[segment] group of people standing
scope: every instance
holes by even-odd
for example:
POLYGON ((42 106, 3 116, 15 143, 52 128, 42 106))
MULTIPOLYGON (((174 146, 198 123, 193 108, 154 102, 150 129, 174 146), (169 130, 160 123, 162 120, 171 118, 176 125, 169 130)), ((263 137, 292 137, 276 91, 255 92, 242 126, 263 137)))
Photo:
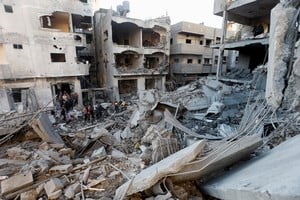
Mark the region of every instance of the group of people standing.
POLYGON ((61 109, 61 115, 64 121, 65 121, 69 122, 71 119, 70 111, 74 108, 73 107, 77 105, 78 103, 78 94, 76 93, 68 94, 65 90, 64 92, 59 94, 57 99, 61 109))

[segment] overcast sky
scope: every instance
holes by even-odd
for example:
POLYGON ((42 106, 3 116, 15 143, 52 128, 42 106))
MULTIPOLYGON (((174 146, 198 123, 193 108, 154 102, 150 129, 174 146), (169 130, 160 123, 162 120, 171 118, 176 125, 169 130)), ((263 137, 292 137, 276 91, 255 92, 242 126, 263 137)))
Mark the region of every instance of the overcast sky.
MULTIPOLYGON (((217 16, 213 16, 213 8, 214 0, 129 0, 130 4, 130 13, 126 16, 133 18, 142 19, 142 20, 155 18, 168 15, 171 19, 171 25, 181 21, 186 21, 195 23, 199 23, 204 22, 205 25, 220 28, 222 23, 222 18, 217 16)), ((104 8, 116 10, 116 6, 122 4, 123 0, 100 0, 100 7, 104 8)))

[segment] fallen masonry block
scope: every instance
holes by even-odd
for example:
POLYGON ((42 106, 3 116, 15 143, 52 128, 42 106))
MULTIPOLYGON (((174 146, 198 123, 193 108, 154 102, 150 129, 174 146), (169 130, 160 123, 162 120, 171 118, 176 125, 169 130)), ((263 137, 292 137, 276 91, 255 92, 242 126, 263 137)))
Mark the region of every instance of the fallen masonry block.
POLYGON ((49 200, 58 199, 61 195, 62 197, 62 190, 58 190, 50 194, 48 194, 48 196, 49 200))
POLYGON ((153 165, 149 167, 142 171, 133 178, 124 184, 120 186, 117 190, 114 198, 115 200, 122 199, 122 197, 126 195, 130 195, 138 192, 143 191, 151 187, 157 183, 160 179, 170 174, 178 172, 183 166, 185 164, 195 159, 197 155, 199 155, 203 150, 206 144, 205 140, 201 140, 175 153, 153 165))
POLYGON ((1 195, 11 193, 28 186, 32 184, 33 184, 33 177, 31 172, 29 170, 28 172, 20 174, 13 176, 8 179, 2 181, 1 184, 1 195))
POLYGON ((31 190, 26 192, 21 193, 20 198, 20 200, 30 200, 37 199, 37 195, 38 197, 36 190, 34 189, 31 190))
POLYGON ((53 192, 54 193, 58 191, 64 187, 64 186, 61 180, 57 178, 53 178, 51 179, 47 182, 45 183, 44 188, 48 197, 52 196, 51 195, 53 196, 53 192))
POLYGON ((39 136, 42 140, 51 143, 64 144, 63 140, 62 139, 59 134, 55 132, 50 121, 48 116, 44 113, 41 113, 39 117, 36 120, 31 123, 31 126, 34 130, 39 136))

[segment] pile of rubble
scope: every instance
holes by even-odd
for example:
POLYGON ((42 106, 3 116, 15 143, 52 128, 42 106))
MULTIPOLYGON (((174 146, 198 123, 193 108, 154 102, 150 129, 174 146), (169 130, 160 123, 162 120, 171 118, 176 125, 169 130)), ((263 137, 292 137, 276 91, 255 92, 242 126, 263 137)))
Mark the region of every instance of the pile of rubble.
POLYGON ((221 81, 208 77, 169 93, 160 93, 154 89, 140 93, 139 102, 127 107, 127 110, 117 113, 89 122, 79 117, 66 124, 60 119, 56 118, 44 109, 24 115, 11 113, 1 117, 1 159, 2 163, 0 167, 1 185, 1 197, 9 199, 18 197, 26 199, 122 199, 128 196, 132 199, 203 199, 202 195, 193 180, 205 179, 213 173, 224 168, 249 155, 262 145, 263 123, 270 115, 263 105, 263 91, 255 88, 250 81, 235 83, 227 80, 221 81), (251 130, 244 123, 250 117, 256 117, 262 121, 251 124, 251 130), (247 115, 243 115, 244 109, 251 109, 247 115))

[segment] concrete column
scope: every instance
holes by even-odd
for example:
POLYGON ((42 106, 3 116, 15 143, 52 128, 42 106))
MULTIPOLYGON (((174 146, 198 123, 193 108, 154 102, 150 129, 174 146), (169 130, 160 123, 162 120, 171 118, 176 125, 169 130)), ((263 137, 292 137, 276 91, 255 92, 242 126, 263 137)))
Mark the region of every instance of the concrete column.
POLYGON ((144 47, 143 46, 143 33, 141 28, 140 30, 140 48, 144 47))
POLYGON ((114 101, 115 100, 120 101, 120 96, 119 92, 118 83, 119 80, 115 78, 113 80, 113 86, 112 91, 113 89, 112 93, 113 91, 113 99, 110 100, 114 101))
POLYGON ((223 12, 223 19, 222 30, 222 34, 220 43, 221 45, 219 49, 218 60, 217 71, 216 75, 218 80, 222 74, 223 61, 224 51, 224 42, 226 37, 227 29, 227 14, 228 16, 227 10, 227 6, 226 4, 223 12))
POLYGON ((82 97, 81 86, 80 81, 77 79, 75 79, 74 84, 74 92, 78 94, 78 103, 79 105, 83 105, 83 101, 82 97))
POLYGON ((138 78, 137 81, 137 87, 138 91, 145 90, 145 77, 140 77, 142 78, 138 78))
POLYGON ((2 114, 14 109, 14 106, 13 101, 8 94, 6 89, 0 89, 0 113, 2 114))
POLYGON ((162 90, 164 93, 166 90, 165 85, 166 81, 166 77, 165 76, 161 78, 162 90))

